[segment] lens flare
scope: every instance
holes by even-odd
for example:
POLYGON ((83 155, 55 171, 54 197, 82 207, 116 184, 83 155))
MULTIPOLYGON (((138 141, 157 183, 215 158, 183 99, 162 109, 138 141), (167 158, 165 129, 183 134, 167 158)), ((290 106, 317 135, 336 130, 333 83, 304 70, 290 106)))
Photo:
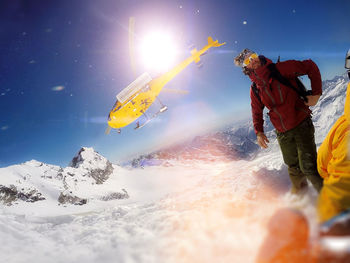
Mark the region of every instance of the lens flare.
POLYGON ((63 86, 56 86, 52 88, 52 91, 60 91, 64 90, 65 87, 63 86))

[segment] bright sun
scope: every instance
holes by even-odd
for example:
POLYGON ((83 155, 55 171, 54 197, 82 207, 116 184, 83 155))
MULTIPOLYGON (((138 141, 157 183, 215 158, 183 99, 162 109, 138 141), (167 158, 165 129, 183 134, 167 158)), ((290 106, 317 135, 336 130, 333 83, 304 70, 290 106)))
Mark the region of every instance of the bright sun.
POLYGON ((176 49, 173 40, 169 34, 161 32, 153 32, 145 37, 142 42, 140 50, 143 64, 147 70, 153 70, 157 72, 163 72, 169 69, 173 64, 175 60, 176 53, 176 49))

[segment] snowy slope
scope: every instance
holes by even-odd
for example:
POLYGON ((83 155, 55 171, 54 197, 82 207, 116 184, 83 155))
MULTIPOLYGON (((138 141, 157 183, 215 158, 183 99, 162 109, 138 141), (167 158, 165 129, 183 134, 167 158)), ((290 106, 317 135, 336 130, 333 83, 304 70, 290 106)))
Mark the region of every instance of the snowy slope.
MULTIPOLYGON (((34 161, 30 161, 23 164, 0 169, 0 185, 8 187, 12 185, 28 194, 27 189, 36 190, 45 200, 30 202, 23 200, 12 201, 10 205, 2 205, 0 212, 0 254, 3 262, 119 262, 124 263, 143 262, 177 262, 253 262, 266 233, 266 223, 276 209, 287 206, 300 208, 308 217, 312 228, 316 227, 315 212, 316 193, 311 187, 302 197, 295 197, 289 194, 290 183, 272 129, 266 128, 271 142, 267 150, 254 150, 245 156, 230 155, 226 150, 235 145, 241 146, 247 139, 254 143, 254 138, 250 134, 251 128, 248 121, 246 125, 214 133, 227 135, 223 139, 217 140, 209 135, 195 140, 203 151, 196 150, 198 154, 189 155, 194 150, 190 147, 177 146, 176 151, 184 153, 185 158, 174 158, 165 150, 153 159, 160 162, 138 168, 122 167, 114 165, 90 148, 84 148, 74 157, 70 166, 63 168, 34 161), (60 203, 58 199, 62 193, 87 200, 85 205, 76 205, 68 203, 60 203), (127 192, 123 199, 105 197, 126 193, 122 189, 127 192)), ((326 135, 330 127, 342 113, 347 80, 342 76, 333 80, 324 82, 324 93, 318 105, 313 109, 316 128, 316 139, 319 144, 326 135)))
POLYGON ((24 262, 34 259, 38 262, 194 262, 212 262, 216 257, 225 262, 253 262, 254 252, 261 241, 265 232, 264 223, 275 209, 283 204, 283 200, 278 199, 287 191, 289 184, 285 173, 281 178, 281 171, 269 171, 262 169, 254 170, 257 164, 246 161, 231 164, 220 162, 208 164, 198 161, 189 166, 179 163, 169 167, 149 167, 129 171, 128 176, 133 177, 136 182, 130 183, 128 190, 131 199, 108 201, 109 206, 90 202, 85 206, 47 207, 47 212, 30 210, 39 208, 27 203, 25 209, 21 211, 5 206, 0 213, 1 252, 7 262, 24 262))

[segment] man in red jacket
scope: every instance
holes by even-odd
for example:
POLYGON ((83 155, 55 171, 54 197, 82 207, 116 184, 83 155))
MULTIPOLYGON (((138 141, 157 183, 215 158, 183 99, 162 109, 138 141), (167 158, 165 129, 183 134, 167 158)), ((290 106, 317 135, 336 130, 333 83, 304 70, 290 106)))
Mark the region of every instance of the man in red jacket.
POLYGON ((320 73, 316 64, 311 60, 298 61, 292 60, 281 62, 274 64, 267 58, 253 52, 248 49, 244 49, 235 59, 235 64, 243 68, 243 73, 249 76, 252 82, 250 93, 253 123, 257 137, 257 142, 262 148, 266 148, 269 141, 264 133, 263 126, 263 110, 265 106, 269 110, 268 114, 272 123, 275 127, 278 141, 283 157, 285 163, 288 167, 289 176, 292 182, 292 193, 297 193, 303 188, 307 186, 306 178, 311 182, 317 191, 320 191, 322 187, 322 180, 317 170, 317 155, 314 134, 314 127, 311 118, 311 111, 308 106, 315 106, 322 93, 322 83, 320 73), (312 94, 307 95, 303 93, 304 101, 301 97, 301 93, 298 88, 297 76, 307 75, 311 79, 312 94))

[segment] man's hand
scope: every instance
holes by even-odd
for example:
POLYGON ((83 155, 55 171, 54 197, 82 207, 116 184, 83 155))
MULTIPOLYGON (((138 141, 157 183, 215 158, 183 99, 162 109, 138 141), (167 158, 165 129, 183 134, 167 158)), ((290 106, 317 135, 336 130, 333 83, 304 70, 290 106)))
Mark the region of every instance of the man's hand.
POLYGON ((305 102, 305 105, 310 106, 315 106, 317 103, 321 95, 308 95, 310 96, 306 96, 308 100, 308 102, 305 102))
POLYGON ((268 146, 267 143, 269 143, 269 141, 266 136, 263 132, 258 132, 257 137, 257 141, 260 147, 265 148, 269 147, 268 146))

